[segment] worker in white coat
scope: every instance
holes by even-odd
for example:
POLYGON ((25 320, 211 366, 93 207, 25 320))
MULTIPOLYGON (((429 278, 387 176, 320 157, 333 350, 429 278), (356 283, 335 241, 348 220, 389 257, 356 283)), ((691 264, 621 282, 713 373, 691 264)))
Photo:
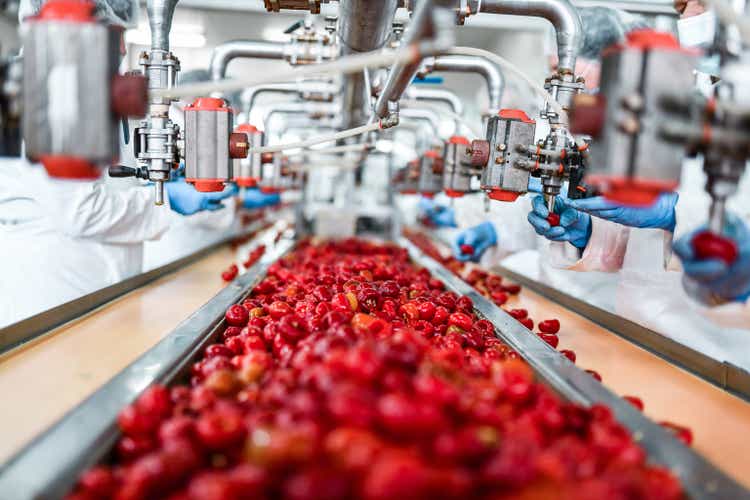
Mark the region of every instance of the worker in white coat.
MULTIPOLYGON (((233 192, 201 194, 183 181, 167 183, 167 206, 155 207, 153 187, 123 180, 70 181, 49 178, 42 167, 18 158, 2 158, 0 162, 0 254, 0 297, 0 327, 7 325, 110 285, 142 272, 143 241, 159 238, 169 227, 172 211, 186 216, 205 210, 219 210, 222 200, 233 192)), ((113 2, 98 0, 97 5, 100 13, 118 25, 126 25, 137 18, 137 2, 113 2)), ((41 0, 23 1, 20 10, 21 19, 36 13, 41 0)))

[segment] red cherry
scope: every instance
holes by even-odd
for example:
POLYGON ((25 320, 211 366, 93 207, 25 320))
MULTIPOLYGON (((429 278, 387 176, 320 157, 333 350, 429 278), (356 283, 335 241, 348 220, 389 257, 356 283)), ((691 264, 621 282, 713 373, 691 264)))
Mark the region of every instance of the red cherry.
POLYGON ((458 327, 462 330, 467 331, 471 329, 473 322, 472 318, 467 314, 460 312, 455 312, 450 315, 448 320, 448 324, 458 327))
POLYGON ((576 354, 574 351, 566 349, 562 349, 564 350, 560 350, 560 353, 564 355, 570 361, 573 363, 577 362, 576 361, 576 354))
POLYGON ((237 266, 233 264, 226 270, 221 273, 221 277, 225 282, 229 282, 233 280, 238 276, 239 270, 237 266))
POLYGON ((85 493, 95 498, 109 498, 113 495, 117 487, 117 481, 111 470, 107 468, 99 466, 86 471, 81 477, 79 484, 85 493))
POLYGON ((118 414, 118 425, 120 429, 125 435, 132 436, 147 436, 152 434, 156 429, 159 423, 159 415, 143 412, 138 409, 136 405, 128 405, 118 414))
POLYGON ((695 235, 692 240, 692 245, 698 259, 702 260, 709 259, 718 259, 723 261, 728 265, 732 265, 736 260, 739 254, 738 248, 736 244, 733 240, 720 236, 708 231, 704 231, 695 235))
POLYGON ((249 314, 247 310, 241 305, 232 305, 226 312, 225 317, 227 324, 231 326, 244 327, 248 322, 249 318, 249 314))
POLYGON ((692 431, 688 428, 671 422, 663 421, 658 423, 669 431, 678 439, 683 442, 686 446, 690 446, 693 441, 693 435, 692 431))
POLYGON ((475 250, 473 246, 464 244, 460 246, 460 250, 463 255, 473 255, 475 250))
POLYGON ((559 339, 556 334, 550 333, 539 333, 538 336, 548 344, 554 348, 558 348, 557 347, 559 343, 559 339))
POLYGON ((518 321, 523 325, 528 329, 531 330, 535 329, 534 328, 534 323, 532 319, 527 317, 520 320, 518 321))
POLYGON ((593 370, 585 370, 585 372, 592 376, 595 379, 600 382, 602 382, 602 378, 600 374, 597 372, 593 370))
POLYGON ((559 320, 555 319, 546 320, 542 321, 538 324, 538 329, 543 333, 557 334, 560 329, 560 324, 559 320))
POLYGON ((201 443, 208 449, 218 451, 227 449, 232 446, 239 444, 245 436, 246 432, 246 428, 241 416, 233 412, 226 411, 224 412, 213 412, 205 414, 198 419, 196 423, 196 433, 201 443))
POLYGON ((560 215, 556 213, 550 213, 546 219, 548 223, 549 223, 551 227, 555 227, 560 225, 560 215))
POLYGON ((215 357, 223 357, 230 358, 236 354, 230 349, 226 346, 222 344, 213 344, 206 347, 204 351, 205 358, 209 359, 215 357))
POLYGON ((507 312, 513 317, 518 320, 524 319, 524 318, 528 317, 528 311, 525 309, 513 309, 507 312))
POLYGON ((639 398, 634 396, 623 396, 623 399, 629 402, 630 403, 640 411, 642 412, 644 409, 644 405, 643 401, 639 398))

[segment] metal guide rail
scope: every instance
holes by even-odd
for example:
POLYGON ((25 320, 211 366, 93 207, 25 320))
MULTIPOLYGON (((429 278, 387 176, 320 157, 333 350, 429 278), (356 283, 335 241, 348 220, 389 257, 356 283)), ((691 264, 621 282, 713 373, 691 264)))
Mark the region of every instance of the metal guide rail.
POLYGON ((294 247, 294 241, 282 239, 273 249, 269 249, 259 262, 227 286, 203 306, 177 326, 171 333, 58 421, 0 468, 0 498, 13 500, 61 498, 71 490, 81 472, 104 458, 114 445, 119 433, 116 423, 118 413, 125 406, 135 400, 142 391, 154 383, 168 384, 181 376, 193 360, 221 331, 225 311, 228 306, 242 300, 265 276, 270 266, 294 247))
POLYGON ((529 364, 542 380, 565 399, 587 406, 598 403, 610 407, 618 421, 632 433, 633 437, 648 454, 651 462, 668 467, 680 480, 690 498, 741 499, 750 498, 749 492, 690 448, 682 444, 659 425, 650 420, 628 402, 622 399, 586 373, 509 315, 439 263, 425 254, 407 239, 401 237, 397 243, 406 248, 414 261, 427 269, 453 291, 471 297, 477 312, 495 325, 498 337, 519 353, 529 364))
MULTIPOLYGON (((145 388, 154 383, 170 383, 185 374, 195 357, 219 334, 226 308, 244 298, 265 275, 270 265, 295 247, 294 241, 282 240, 275 248, 267 252, 263 259, 246 273, 238 278, 182 323, 165 338, 36 439, 0 469, 0 498, 28 499, 43 498, 58 498, 69 492, 82 471, 105 458, 119 435, 115 420, 120 410, 135 399, 145 388)), ((666 465, 677 475, 691 498, 715 498, 750 499, 750 493, 690 449, 684 446, 659 426, 646 418, 632 406, 612 393, 468 285, 405 239, 401 238, 396 242, 407 249, 414 262, 426 268, 452 291, 471 297, 478 313, 493 323, 500 338, 523 356, 544 382, 566 399, 584 405, 600 403, 610 406, 619 421, 629 429, 654 463, 666 465)))

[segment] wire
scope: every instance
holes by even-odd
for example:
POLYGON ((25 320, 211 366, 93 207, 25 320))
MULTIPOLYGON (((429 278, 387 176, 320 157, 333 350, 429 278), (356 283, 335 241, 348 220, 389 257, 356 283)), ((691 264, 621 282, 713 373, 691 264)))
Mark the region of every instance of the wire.
POLYGON ((565 111, 559 103, 543 87, 538 84, 515 65, 506 59, 492 52, 485 50, 472 47, 456 47, 447 52, 451 54, 475 56, 484 57, 491 60, 505 69, 515 74, 527 83, 531 89, 535 91, 540 96, 554 109, 556 113, 562 117, 566 115, 565 111))
POLYGON ((274 71, 257 73, 249 77, 194 83, 176 86, 170 89, 153 89, 150 93, 151 97, 173 98, 207 95, 213 92, 220 92, 225 93, 244 89, 244 88, 261 84, 282 82, 319 74, 341 73, 345 74, 356 73, 371 67, 385 67, 398 63, 407 63, 415 61, 421 57, 419 49, 415 46, 409 46, 395 51, 379 51, 345 56, 330 62, 281 69, 274 71))
POLYGON ((331 134, 323 135, 310 139, 293 143, 255 148, 250 148, 248 154, 253 154, 274 153, 294 149, 305 149, 315 145, 339 140, 363 134, 381 129, 381 124, 377 122, 331 134))
MULTIPOLYGON (((470 132, 474 137, 472 138, 479 138, 483 136, 478 129, 474 128, 470 122, 460 115, 452 111, 444 109, 445 108, 416 100, 404 99, 399 102, 409 108, 427 108, 440 114, 447 116, 456 121, 470 132)), ((456 130, 456 135, 460 134, 460 130, 456 130)))

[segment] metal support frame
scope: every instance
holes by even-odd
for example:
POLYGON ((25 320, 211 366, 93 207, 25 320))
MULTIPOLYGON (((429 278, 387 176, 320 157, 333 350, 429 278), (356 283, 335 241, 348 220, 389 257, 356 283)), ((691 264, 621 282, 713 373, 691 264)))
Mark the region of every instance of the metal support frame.
POLYGON ((281 239, 280 243, 249 270, 227 286, 208 302, 176 327, 171 333, 58 421, 0 468, 0 498, 18 500, 48 498, 61 498, 71 490, 82 471, 102 460, 111 449, 119 434, 116 423, 117 415, 122 408, 136 399, 143 390, 155 383, 169 384, 187 373, 191 362, 220 334, 225 310, 230 305, 241 301, 266 274, 270 265, 292 249, 295 242, 281 239))

